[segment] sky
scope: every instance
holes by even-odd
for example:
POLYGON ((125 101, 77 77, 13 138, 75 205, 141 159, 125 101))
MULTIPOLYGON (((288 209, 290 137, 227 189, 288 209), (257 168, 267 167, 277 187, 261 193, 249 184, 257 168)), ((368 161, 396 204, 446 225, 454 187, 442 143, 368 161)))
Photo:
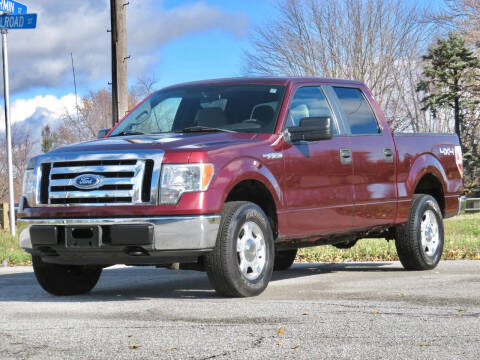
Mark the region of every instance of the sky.
MULTIPOLYGON (((66 112, 74 112, 75 100, 70 53, 73 54, 76 72, 79 97, 108 86, 111 77, 110 58, 110 35, 107 31, 110 25, 109 0, 19 0, 28 7, 28 13, 38 13, 37 30, 13 30, 8 32, 8 46, 10 69, 11 103, 12 122, 31 129, 38 138, 43 125, 58 123, 66 112)), ((128 53, 130 57, 128 64, 129 86, 134 85, 139 77, 152 76, 156 79, 158 88, 179 82, 224 77, 241 76, 245 50, 249 48, 249 33, 257 26, 261 26, 273 16, 275 0, 127 0, 128 53)), ((3 110, 0 116, 0 130, 5 129, 3 110)))
MULTIPOLYGON (((66 112, 73 112, 75 108, 75 99, 70 52, 74 59, 79 97, 108 86, 111 79, 110 35, 107 31, 110 26, 109 0, 19 0, 28 7, 28 13, 38 13, 36 30, 11 30, 8 34, 8 54, 9 58, 11 121, 31 130, 37 138, 44 125, 58 123, 66 112)), ((180 82, 212 78, 242 76, 243 51, 249 47, 248 36, 250 30, 264 21, 273 9, 273 0, 186 0, 182 1, 164 0, 129 0, 127 7, 128 68, 129 86, 135 85, 138 78, 144 76, 154 77, 157 81, 157 88, 180 82)), ((0 121, 0 130, 4 130, 4 114, 1 110, 0 121)), ((0 101, 3 111, 3 95, 0 101)))

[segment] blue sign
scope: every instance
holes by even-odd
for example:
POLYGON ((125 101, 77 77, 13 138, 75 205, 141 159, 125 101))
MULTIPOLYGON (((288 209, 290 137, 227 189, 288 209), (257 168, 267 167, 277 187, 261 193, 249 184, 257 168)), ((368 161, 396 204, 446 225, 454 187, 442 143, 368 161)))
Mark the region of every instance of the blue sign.
POLYGON ((25 15, 0 15, 0 28, 13 29, 32 29, 36 28, 37 14, 29 14, 25 15))
POLYGON ((14 15, 26 14, 27 12, 27 6, 24 5, 12 0, 0 0, 0 13, 6 13, 14 15))

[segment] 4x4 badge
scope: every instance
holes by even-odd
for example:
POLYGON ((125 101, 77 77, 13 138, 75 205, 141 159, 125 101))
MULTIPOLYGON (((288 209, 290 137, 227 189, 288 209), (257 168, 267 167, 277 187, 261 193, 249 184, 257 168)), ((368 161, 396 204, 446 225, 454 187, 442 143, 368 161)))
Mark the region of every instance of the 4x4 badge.
POLYGON ((439 150, 440 153, 444 155, 454 155, 454 153, 455 153, 453 148, 449 147, 441 147, 439 150))

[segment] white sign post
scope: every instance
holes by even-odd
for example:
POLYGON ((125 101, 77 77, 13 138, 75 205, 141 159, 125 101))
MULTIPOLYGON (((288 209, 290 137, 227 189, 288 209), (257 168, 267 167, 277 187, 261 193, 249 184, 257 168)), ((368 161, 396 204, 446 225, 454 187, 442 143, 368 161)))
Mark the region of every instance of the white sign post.
POLYGON ((5 114, 6 147, 7 147, 8 176, 9 196, 9 209, 10 231, 13 236, 16 234, 15 211, 14 196, 13 175, 12 149, 10 115, 9 96, 9 80, 8 63, 7 40, 7 29, 1 29, 2 37, 3 70, 4 78, 4 92, 5 114))
POLYGON ((0 13, 4 13, 0 17, 0 27, 2 39, 2 50, 3 64, 4 86, 5 125, 6 139, 6 143, 8 170, 9 202, 9 210, 10 232, 13 236, 16 234, 15 207, 14 197, 13 176, 12 144, 11 135, 10 111, 9 96, 9 74, 8 61, 7 38, 7 29, 35 28, 36 24, 36 14, 26 15, 27 7, 24 5, 12 0, 0 0, 0 13))

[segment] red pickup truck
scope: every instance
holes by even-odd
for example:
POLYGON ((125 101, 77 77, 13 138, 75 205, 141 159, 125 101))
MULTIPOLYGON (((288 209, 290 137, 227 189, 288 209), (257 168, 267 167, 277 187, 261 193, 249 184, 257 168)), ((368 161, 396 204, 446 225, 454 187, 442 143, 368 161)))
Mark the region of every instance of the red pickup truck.
POLYGON ((95 286, 103 268, 115 264, 168 266, 174 264, 182 269, 205 270, 216 292, 226 296, 252 296, 261 293, 267 286, 274 270, 285 270, 293 263, 298 248, 328 244, 343 248, 354 246, 358 239, 371 237, 395 240, 399 257, 406 270, 434 269, 440 259, 444 243, 443 218, 457 215, 462 193, 462 154, 457 135, 392 134, 385 118, 368 88, 362 82, 311 78, 242 78, 205 81, 172 86, 151 94, 112 129, 101 133, 101 139, 60 148, 31 159, 25 177, 19 217, 29 225, 20 235, 21 246, 33 255, 33 267, 39 283, 47 291, 56 295, 74 295, 88 292, 95 286))

